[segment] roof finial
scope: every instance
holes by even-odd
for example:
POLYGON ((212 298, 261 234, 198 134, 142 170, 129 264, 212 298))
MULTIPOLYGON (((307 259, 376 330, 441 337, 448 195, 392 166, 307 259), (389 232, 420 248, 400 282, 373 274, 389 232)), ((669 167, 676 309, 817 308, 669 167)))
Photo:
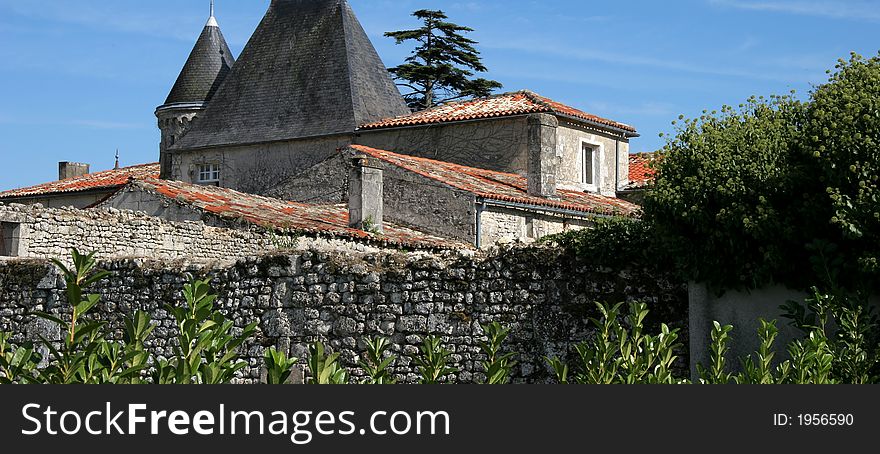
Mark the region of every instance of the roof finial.
POLYGON ((118 170, 120 168, 119 161, 119 150, 117 147, 116 151, 115 160, 115 165, 114 170, 118 170))
POLYGON ((215 8, 214 7, 214 0, 210 0, 210 16, 208 21, 206 25, 208 27, 219 27, 219 25, 215 17, 214 12, 215 8))

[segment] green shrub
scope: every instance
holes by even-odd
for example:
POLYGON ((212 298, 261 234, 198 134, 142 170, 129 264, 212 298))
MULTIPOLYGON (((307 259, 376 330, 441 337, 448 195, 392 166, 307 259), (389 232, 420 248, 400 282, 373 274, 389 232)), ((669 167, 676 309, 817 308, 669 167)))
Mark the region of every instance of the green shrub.
POLYGON ((623 268, 652 267, 667 268, 670 264, 666 256, 655 254, 656 245, 654 235, 651 230, 651 225, 638 219, 628 218, 610 218, 597 220, 591 228, 571 231, 543 238, 541 242, 545 244, 553 244, 572 252, 586 262, 606 267, 623 268))
POLYGON ((221 384, 231 382, 236 372, 247 366, 246 362, 238 360, 237 348, 255 333, 257 322, 247 325, 240 334, 234 334, 233 322, 226 319, 224 315, 214 308, 214 302, 217 297, 211 290, 208 281, 195 280, 184 286, 185 305, 179 306, 167 305, 166 309, 176 320, 178 331, 178 343, 175 347, 174 357, 169 360, 160 360, 156 366, 153 378, 155 383, 164 384, 221 384))
POLYGON ((315 342, 310 348, 309 366, 311 375, 307 382, 309 384, 329 385, 348 384, 348 374, 344 367, 339 363, 340 353, 327 354, 324 345, 320 342, 315 342))
POLYGON ((516 353, 501 353, 501 349, 504 342, 510 334, 510 328, 506 328, 496 321, 489 324, 481 325, 488 338, 488 341, 481 343, 481 349, 488 358, 481 363, 486 372, 486 384, 506 384, 510 382, 511 372, 516 363, 513 359, 516 353))
POLYGON ((298 362, 298 358, 289 358, 285 352, 279 352, 276 348, 272 347, 265 351, 264 356, 264 361, 267 371, 267 384, 274 385, 285 384, 291 375, 293 368, 298 362))
POLYGON ((383 337, 377 337, 373 339, 366 339, 367 348, 366 355, 366 361, 362 361, 360 365, 366 373, 367 377, 363 384, 381 385, 388 384, 395 384, 396 380, 393 376, 390 367, 397 359, 395 355, 387 353, 391 345, 388 339, 383 337))
MULTIPOLYGON (((649 311, 644 303, 633 302, 629 304, 625 322, 621 322, 620 318, 622 303, 612 306, 596 303, 602 318, 590 318, 596 329, 593 339, 576 345, 575 350, 578 360, 573 370, 575 382, 581 384, 632 384, 641 383, 664 384, 678 383, 682 380, 673 376, 673 366, 678 357, 675 351, 682 347, 678 342, 678 330, 671 330, 663 323, 659 334, 653 336, 644 334, 644 323, 649 311)), ((558 358, 549 358, 548 362, 560 383, 568 383, 569 368, 558 358)))
POLYGON ((35 383, 39 382, 36 376, 37 366, 42 359, 40 354, 36 352, 32 343, 28 343, 20 347, 15 347, 9 343, 10 334, 0 332, 0 384, 20 384, 35 383))
POLYGON ((421 376, 420 384, 438 384, 444 381, 448 376, 457 372, 458 370, 448 366, 452 353, 443 346, 441 338, 434 336, 426 336, 420 349, 420 354, 413 359, 418 371, 421 376))

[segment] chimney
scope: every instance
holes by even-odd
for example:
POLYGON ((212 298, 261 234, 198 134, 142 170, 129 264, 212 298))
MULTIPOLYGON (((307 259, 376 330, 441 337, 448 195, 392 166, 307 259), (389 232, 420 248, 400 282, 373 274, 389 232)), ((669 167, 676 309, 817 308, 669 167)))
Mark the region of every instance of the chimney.
POLYGON ((384 190, 383 171, 380 164, 373 159, 365 157, 357 157, 352 159, 352 166, 349 179, 349 226, 374 233, 383 233, 384 190))
POLYGON ((86 175, 90 173, 90 165, 81 163, 69 162, 59 162, 59 180, 63 180, 75 177, 86 175))
POLYGON ((528 117, 528 195, 549 198, 556 197, 557 186, 556 181, 557 163, 556 150, 558 121, 554 115, 548 114, 534 114, 528 117))

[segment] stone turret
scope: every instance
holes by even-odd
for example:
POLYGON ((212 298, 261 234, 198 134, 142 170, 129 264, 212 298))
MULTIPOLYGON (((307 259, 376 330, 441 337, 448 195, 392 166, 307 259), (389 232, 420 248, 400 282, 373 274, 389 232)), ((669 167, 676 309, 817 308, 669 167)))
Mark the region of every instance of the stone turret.
POLYGON ((194 120, 206 109, 207 105, 228 75, 235 61, 214 15, 214 6, 212 0, 210 16, 189 57, 164 104, 156 109, 155 113, 158 119, 158 125, 161 131, 160 156, 161 178, 166 179, 171 178, 172 158, 169 149, 186 134, 194 120))

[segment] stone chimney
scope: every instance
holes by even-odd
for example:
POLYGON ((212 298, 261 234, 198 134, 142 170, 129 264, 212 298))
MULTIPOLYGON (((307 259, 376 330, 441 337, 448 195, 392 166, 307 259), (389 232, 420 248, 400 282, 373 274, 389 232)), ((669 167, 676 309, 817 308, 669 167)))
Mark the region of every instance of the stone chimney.
POLYGON ((528 180, 528 194, 534 196, 552 198, 556 196, 557 186, 556 180, 557 166, 556 148, 558 121, 554 115, 548 114, 533 114, 528 117, 528 153, 529 157, 528 180))
POLYGON ((357 157, 352 159, 352 166, 349 179, 349 208, 350 226, 374 233, 384 233, 383 217, 384 205, 384 180, 382 167, 376 160, 365 157, 357 157))
POLYGON ((69 162, 59 162, 59 180, 63 180, 71 178, 85 175, 90 173, 90 165, 81 163, 69 162))

